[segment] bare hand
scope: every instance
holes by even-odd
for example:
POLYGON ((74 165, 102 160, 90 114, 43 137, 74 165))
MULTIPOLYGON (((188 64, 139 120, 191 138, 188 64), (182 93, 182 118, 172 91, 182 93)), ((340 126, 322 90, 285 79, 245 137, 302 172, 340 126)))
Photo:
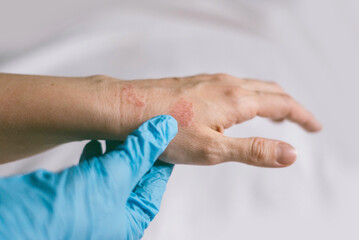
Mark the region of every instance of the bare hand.
POLYGON ((178 134, 161 157, 161 160, 173 163, 204 165, 212 165, 229 161, 239 162, 262 167, 285 167, 291 165, 296 160, 296 150, 290 145, 282 141, 259 138, 231 138, 223 135, 223 130, 232 126, 252 119, 257 116, 265 117, 277 121, 287 119, 299 124, 308 131, 313 132, 321 130, 321 125, 313 116, 291 97, 277 84, 255 80, 242 79, 224 74, 217 74, 211 75, 204 74, 200 75, 182 78, 170 78, 154 80, 122 81, 116 91, 120 97, 121 107, 120 113, 122 134, 130 131, 146 120, 154 116, 162 114, 168 114, 176 118, 179 124, 179 130, 178 134))

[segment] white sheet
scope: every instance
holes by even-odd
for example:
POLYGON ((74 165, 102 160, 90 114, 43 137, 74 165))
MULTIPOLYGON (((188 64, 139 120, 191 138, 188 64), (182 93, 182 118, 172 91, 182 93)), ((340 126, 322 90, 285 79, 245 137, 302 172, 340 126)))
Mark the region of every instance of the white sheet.
MULTIPOLYGON (((299 157, 295 165, 286 169, 263 169, 232 163, 209 167, 177 166, 168 187, 160 213, 146 232, 144 239, 279 239, 359 239, 357 228, 359 209, 359 165, 356 149, 359 117, 356 106, 359 100, 357 89, 359 45, 359 5, 358 1, 314 0, 264 0, 171 1, 159 0, 137 1, 77 1, 63 0, 51 6, 44 1, 33 1, 17 15, 13 12, 21 6, 14 1, 8 1, 0 7, 0 25, 3 30, 0 39, 0 71, 7 72, 35 74, 78 75, 105 74, 124 79, 148 78, 222 72, 241 77, 249 77, 277 81, 291 94, 317 115, 324 124, 324 130, 319 134, 308 134, 294 124, 286 123, 278 125, 260 118, 227 130, 225 135, 242 137, 261 136, 286 140, 298 149, 299 157)), ((0 166, 0 174, 4 176, 42 167, 55 170, 77 163, 83 143, 71 143, 31 158, 0 166)))

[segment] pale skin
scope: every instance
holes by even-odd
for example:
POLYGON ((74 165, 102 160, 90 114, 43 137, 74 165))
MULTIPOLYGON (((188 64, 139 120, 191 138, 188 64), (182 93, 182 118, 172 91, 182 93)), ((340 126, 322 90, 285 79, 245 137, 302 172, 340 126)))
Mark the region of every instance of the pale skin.
POLYGON ((212 165, 232 161, 263 167, 286 167, 295 162, 296 152, 292 146, 285 142, 257 137, 249 138, 231 138, 223 135, 223 130, 259 116, 278 121, 289 120, 300 125, 307 131, 314 132, 321 130, 321 125, 315 117, 291 97, 277 84, 258 80, 243 79, 225 74, 205 74, 180 78, 148 79, 133 81, 127 81, 101 75, 75 78, 67 77, 35 76, 11 74, 0 74, 0 164, 33 155, 67 142, 91 139, 125 139, 127 135, 145 121, 155 116, 165 114, 173 116, 178 122, 179 130, 177 135, 160 158, 164 161, 179 164, 212 165))

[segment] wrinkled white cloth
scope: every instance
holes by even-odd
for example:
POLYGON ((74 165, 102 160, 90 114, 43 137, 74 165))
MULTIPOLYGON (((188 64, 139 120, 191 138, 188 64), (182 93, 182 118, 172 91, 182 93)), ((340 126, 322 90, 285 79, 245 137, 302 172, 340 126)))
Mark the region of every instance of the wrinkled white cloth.
MULTIPOLYGON (((83 1, 62 0, 56 3, 43 0, 24 2, 5 0, 0 9, 0 72, 70 76, 83 76, 95 74, 104 74, 123 79, 151 78, 223 72, 237 76, 275 81, 310 110, 323 122, 324 128, 320 134, 309 134, 293 123, 276 124, 264 119, 257 119, 231 128, 224 134, 235 137, 260 136, 285 140, 297 148, 299 155, 296 163, 287 169, 271 169, 257 168, 236 163, 229 163, 211 167, 176 166, 165 195, 160 213, 146 232, 144 239, 170 240, 261 239, 359 239, 357 228, 359 212, 359 161, 356 150, 359 116, 356 105, 359 101, 358 87, 359 37, 359 2, 354 0, 261 0, 171 1, 159 0, 137 1, 83 1)), ((27 172, 40 167, 55 170, 77 163, 85 142, 67 144, 28 159, 0 166, 0 174, 4 176, 22 172, 27 172)))

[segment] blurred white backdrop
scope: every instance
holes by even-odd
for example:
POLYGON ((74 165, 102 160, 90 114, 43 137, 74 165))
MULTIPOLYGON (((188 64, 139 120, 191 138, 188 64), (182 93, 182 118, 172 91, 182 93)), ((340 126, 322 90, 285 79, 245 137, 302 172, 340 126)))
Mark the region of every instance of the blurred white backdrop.
MULTIPOLYGON (((292 123, 275 124, 263 119, 257 119, 228 129, 224 134, 236 137, 260 136, 285 140, 297 148, 299 156, 295 165, 285 169, 266 169, 231 163, 210 167, 176 166, 165 195, 160 213, 145 233, 144 239, 207 239, 359 239, 359 233, 357 229, 359 212, 359 161, 356 150, 359 116, 357 108, 358 98, 359 28, 359 2, 352 0, 212 0, 173 1, 157 0, 140 1, 106 0, 16 1, 2 0, 0 11, 0 72, 78 76, 104 74, 123 79, 135 79, 223 72, 240 77, 247 77, 275 81, 313 112, 323 122, 324 128, 320 134, 308 134, 292 123)), ((67 144, 37 156, 0 166, 0 174, 4 176, 33 170, 40 167, 55 170, 76 164, 85 142, 67 144)))

